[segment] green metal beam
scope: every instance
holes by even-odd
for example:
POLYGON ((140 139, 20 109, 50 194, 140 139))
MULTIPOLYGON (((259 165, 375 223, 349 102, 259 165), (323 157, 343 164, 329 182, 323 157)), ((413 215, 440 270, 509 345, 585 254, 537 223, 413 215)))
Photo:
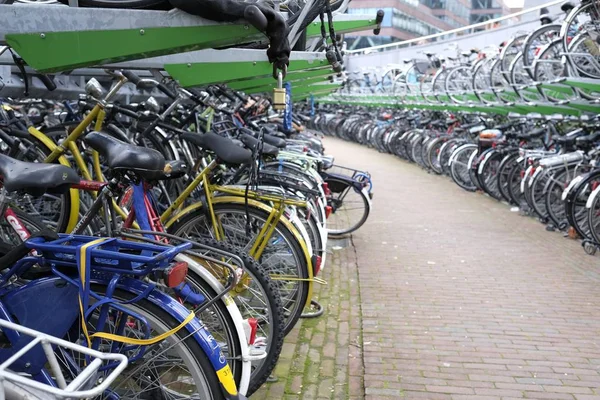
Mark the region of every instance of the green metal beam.
POLYGON ((335 90, 339 89, 340 85, 339 83, 332 83, 330 84, 319 84, 302 87, 296 89, 292 88, 292 95, 297 95, 315 93, 322 91, 332 89, 330 90, 335 90))
MULTIPOLYGON (((334 27, 336 34, 344 34, 348 33, 368 30, 376 28, 375 18, 369 18, 371 19, 364 18, 366 19, 339 21, 341 20, 336 21, 334 18, 334 27)), ((317 37, 321 36, 321 25, 320 20, 316 20, 309 24, 306 29, 307 37, 317 37)), ((329 35, 329 30, 326 24, 326 31, 329 35)))
MULTIPOLYGON (((227 62, 223 63, 219 62, 178 64, 165 64, 165 70, 184 87, 188 87, 199 86, 214 83, 220 83, 246 79, 257 77, 267 77, 273 75, 273 66, 267 61, 260 62, 227 62)), ((288 72, 330 67, 326 59, 320 60, 291 60, 288 68, 288 72)))
MULTIPOLYGON (((307 87, 313 87, 309 86, 317 83, 327 82, 328 79, 321 77, 316 77, 308 79, 302 81, 296 85, 292 84, 292 95, 298 91, 304 90, 307 87)), ((276 85, 277 84, 269 84, 258 87, 246 89, 246 93, 250 94, 271 92, 276 85)), ((334 87, 339 88, 340 84, 339 83, 334 87)))
POLYGON ((263 38, 263 34, 248 25, 234 24, 174 27, 164 27, 140 29, 102 30, 53 32, 18 34, 6 34, 6 42, 32 67, 41 72, 56 72, 117 62, 121 62, 170 54, 251 42, 263 38))
POLYGON ((314 98, 318 98, 329 95, 330 94, 336 90, 337 89, 332 89, 330 90, 320 91, 315 93, 298 95, 299 96, 292 96, 293 101, 296 102, 304 100, 308 98, 312 95, 314 98))
MULTIPOLYGON (((321 69, 305 71, 292 72, 287 75, 284 81, 292 82, 292 86, 297 81, 315 77, 328 77, 335 73, 330 69, 325 68, 321 69)), ((236 90, 241 90, 275 84, 277 83, 272 76, 272 77, 248 79, 240 81, 235 81, 228 84, 229 87, 236 90)))

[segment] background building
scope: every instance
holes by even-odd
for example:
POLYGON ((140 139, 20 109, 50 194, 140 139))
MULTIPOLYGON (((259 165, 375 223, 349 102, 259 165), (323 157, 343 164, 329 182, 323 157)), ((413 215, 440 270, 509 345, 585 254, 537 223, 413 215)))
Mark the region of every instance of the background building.
POLYGON ((510 13, 510 9, 504 5, 503 0, 352 0, 347 13, 362 14, 375 14, 378 9, 383 9, 385 13, 380 36, 373 36, 371 31, 355 33, 347 39, 349 49, 356 49, 416 38, 489 20, 510 13))

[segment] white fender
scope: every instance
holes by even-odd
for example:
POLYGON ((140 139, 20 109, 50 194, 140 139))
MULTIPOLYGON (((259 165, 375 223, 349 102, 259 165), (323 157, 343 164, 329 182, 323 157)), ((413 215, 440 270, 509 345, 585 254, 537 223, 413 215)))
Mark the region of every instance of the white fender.
MULTIPOLYGON (((228 293, 219 300, 225 304, 227 309, 234 324, 240 343, 242 354, 242 374, 240 383, 238 388, 239 392, 243 394, 247 393, 249 385, 251 373, 251 359, 249 351, 248 340, 243 326, 244 320, 233 298, 228 293)), ((220 282, 208 271, 200 264, 190 257, 180 253, 174 258, 178 261, 182 261, 187 263, 189 268, 199 275, 217 293, 223 292, 224 288, 220 282)))
POLYGON ((561 200, 564 201, 565 201, 568 196, 569 193, 574 186, 580 182, 583 178, 582 174, 572 179, 568 186, 564 189, 561 196, 561 200))
POLYGON ((600 192, 600 184, 590 195, 587 200, 586 204, 586 208, 591 208, 595 199, 598 195, 600 192))

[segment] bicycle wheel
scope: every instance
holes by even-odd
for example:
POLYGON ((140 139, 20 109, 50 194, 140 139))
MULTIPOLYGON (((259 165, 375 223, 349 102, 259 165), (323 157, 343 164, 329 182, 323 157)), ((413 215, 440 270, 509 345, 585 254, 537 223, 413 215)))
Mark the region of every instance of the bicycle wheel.
POLYGON ((551 180, 556 172, 552 171, 544 171, 542 167, 538 167, 535 172, 534 175, 529 182, 529 186, 526 189, 526 194, 529 200, 529 203, 534 211, 543 222, 547 221, 548 217, 548 212, 546 208, 545 198, 545 194, 544 190, 549 180, 551 180))
POLYGON ((10 206, 10 210, 15 214, 11 215, 6 213, 0 218, 0 242, 6 243, 7 245, 16 246, 22 243, 27 233, 32 234, 40 231, 46 228, 44 223, 34 216, 22 211, 18 207, 10 206))
POLYGON ((564 190, 573 177, 571 173, 566 173, 569 171, 562 171, 553 176, 553 177, 548 183, 545 189, 545 199, 546 209, 548 213, 548 216, 553 225, 558 229, 563 230, 568 226, 568 221, 566 217, 566 211, 564 202, 562 199, 562 194, 564 190))
POLYGON ((580 237, 585 238, 591 238, 592 234, 590 229, 587 204, 592 193, 595 192, 600 183, 600 175, 597 170, 588 174, 575 185, 569 193, 565 203, 565 212, 568 223, 572 226, 580 237))
POLYGON ((498 185, 498 177, 500 169, 499 169, 503 156, 501 152, 493 151, 488 155, 486 155, 479 165, 477 174, 479 182, 481 183, 481 188, 489 195, 495 199, 500 201, 502 198, 498 185))
POLYGON ((508 173, 508 181, 507 192, 509 196, 513 203, 522 208, 526 203, 523 192, 521 192, 521 183, 524 178, 525 170, 522 162, 516 162, 513 166, 508 173))
POLYGON ((498 167, 497 180, 497 187, 502 199, 506 201, 510 204, 514 204, 512 199, 509 194, 508 189, 510 182, 509 178, 511 169, 513 168, 519 157, 518 152, 512 152, 504 156, 498 167))
POLYGON ((590 234, 593 238, 596 243, 600 243, 600 197, 599 195, 600 189, 596 188, 592 193, 589 198, 587 202, 587 225, 588 225, 590 234))
MULTIPOLYGON (((130 363, 110 390, 121 399, 136 399, 156 396, 160 398, 196 398, 218 400, 224 399, 221 385, 214 369, 206 354, 195 339, 189 335, 189 331, 184 328, 143 352, 135 363, 130 363)), ((119 308, 111 307, 109 311, 110 318, 103 332, 114 333, 119 324, 114 323, 122 317, 127 319, 124 335, 133 338, 145 337, 144 329, 149 329, 150 337, 155 337, 177 327, 180 323, 172 315, 146 299, 137 300, 133 303, 127 303, 140 296, 117 288, 112 295, 115 300, 120 301, 119 308), (129 312, 124 314, 123 309, 129 312)), ((84 365, 85 360, 80 356, 64 352, 57 354, 60 364, 65 366, 65 375, 69 376, 73 362, 84 365)), ((65 339, 72 342, 79 342, 83 336, 81 329, 81 322, 77 320, 65 339)), ((96 309, 88 319, 88 324, 93 332, 99 313, 96 309)), ((98 284, 91 284, 92 290, 101 295, 105 294, 106 287, 98 284)), ((111 349, 112 341, 103 339, 100 349, 111 349)), ((119 345, 113 344, 119 349, 119 345)))
POLYGON ((430 141, 427 147, 426 160, 428 165, 433 172, 439 175, 443 173, 443 167, 439 158, 439 155, 443 146, 447 140, 446 138, 437 138, 430 141))
MULTIPOLYGON (((73 204, 79 204, 79 200, 75 201, 73 199, 79 192, 75 189, 71 189, 65 193, 59 194, 46 193, 40 196, 35 196, 27 194, 21 194, 13 196, 13 200, 17 203, 20 209, 26 213, 36 217, 44 223, 48 229, 58 232, 66 232, 70 225, 74 226, 77 221, 72 221, 77 218, 77 214, 73 219, 73 204)), ((46 145, 31 135, 27 132, 22 132, 12 131, 18 137, 24 148, 12 157, 20 161, 33 162, 42 162, 51 152, 46 145)))
POLYGON ((471 175, 469 169, 469 161, 473 154, 476 154, 478 150, 476 144, 466 144, 456 149, 451 156, 450 161, 450 168, 451 176, 455 183, 467 191, 475 191, 477 188, 471 179, 471 175))
POLYGON ((325 181, 332 193, 328 203, 332 208, 332 212, 327 220, 327 230, 329 235, 334 236, 339 236, 346 235, 355 231, 361 227, 366 221, 369 215, 371 206, 367 195, 347 180, 334 177, 328 177, 325 181))
MULTIPOLYGON (((287 228, 283 222, 279 221, 258 262, 263 270, 270 275, 280 296, 284 312, 284 330, 285 334, 289 333, 301 315, 308 296, 309 284, 306 280, 309 276, 307 263, 301 247, 293 233, 287 228), (277 279, 281 274, 294 280, 277 279)), ((256 241, 261 229, 267 221, 269 214, 261 209, 249 206, 247 210, 243 204, 213 203, 214 214, 223 230, 224 240, 244 252, 248 252, 256 241), (249 224, 249 232, 246 231, 249 224)), ((169 232, 176 236, 193 240, 214 239, 214 231, 211 220, 204 209, 197 209, 180 217, 174 224, 169 227, 169 232)))
MULTIPOLYGON (((230 293, 244 319, 254 318, 258 323, 256 335, 263 342, 267 355, 265 359, 252 362, 251 379, 247 394, 248 397, 257 390, 267 379, 275 367, 283 346, 284 334, 284 318, 282 305, 276 285, 262 269, 260 265, 245 253, 230 244, 210 239, 203 239, 202 243, 214 248, 233 254, 242 259, 243 263, 243 275, 238 284, 230 293)), ((214 298, 216 294, 212 288, 197 274, 189 269, 187 281, 193 288, 209 295, 208 299, 214 298)), ((230 331, 232 325, 220 324, 207 325, 210 331, 216 339, 216 333, 228 339, 228 343, 236 344, 237 334, 230 331)), ((226 280, 221 266, 203 260, 198 261, 214 276, 221 281, 226 280)), ((223 350, 233 371, 241 370, 239 356, 223 350)), ((206 324, 210 317, 213 322, 216 315, 208 310, 197 316, 206 324)), ((196 247, 194 251, 203 254, 214 255, 196 247)), ((231 262, 225 256, 219 257, 220 261, 231 262)), ((226 310, 220 310, 224 319, 228 314, 226 310)), ((220 301, 216 303, 225 308, 224 302, 220 301)))

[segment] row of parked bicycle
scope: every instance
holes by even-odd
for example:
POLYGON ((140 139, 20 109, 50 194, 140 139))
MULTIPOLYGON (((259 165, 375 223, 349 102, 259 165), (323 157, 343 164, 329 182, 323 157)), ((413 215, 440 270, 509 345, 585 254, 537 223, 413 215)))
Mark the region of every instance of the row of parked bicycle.
POLYGON ((600 171, 597 167, 600 145, 600 121, 598 117, 573 117, 511 114, 507 117, 474 115, 470 114, 456 115, 445 112, 373 110, 348 106, 344 109, 323 105, 311 122, 312 126, 326 134, 370 146, 416 164, 432 173, 450 176, 457 185, 468 191, 481 191, 495 199, 515 206, 525 213, 536 217, 551 229, 561 230, 582 239, 586 251, 594 254, 600 242, 600 171))
POLYGON ((59 103, 27 100, 3 102, 0 111, 0 266, 0 325, 2 329, 0 361, 10 363, 10 371, 1 371, 2 377, 18 393, 26 392, 45 399, 50 394, 66 397, 233 399, 251 395, 265 382, 275 367, 286 334, 290 332, 302 315, 317 315, 323 311, 312 299, 313 285, 322 282, 318 276, 327 263, 327 237, 345 235, 358 229, 369 215, 371 182, 370 174, 334 165, 331 157, 326 156, 319 136, 303 129, 304 118, 297 114, 289 131, 266 99, 249 97, 220 85, 193 91, 139 77, 130 71, 108 71, 114 80, 108 92, 93 78, 79 101, 59 103), (114 102, 115 95, 129 82, 144 88, 155 87, 171 100, 161 107, 151 98, 136 105, 114 102))
POLYGON ((600 31, 600 3, 596 0, 584 0, 576 5, 566 1, 561 8, 564 14, 556 15, 543 14, 540 18, 542 25, 531 32, 519 32, 499 45, 490 45, 482 49, 473 49, 463 52, 455 45, 456 54, 448 56, 426 52, 422 59, 405 59, 403 65, 389 65, 374 79, 369 71, 355 71, 350 73, 343 94, 389 94, 402 101, 423 102, 434 104, 468 104, 481 103, 486 105, 511 104, 518 102, 563 104, 574 101, 600 99, 599 91, 583 86, 564 86, 559 84, 569 77, 600 79, 600 45, 596 39, 600 31))

